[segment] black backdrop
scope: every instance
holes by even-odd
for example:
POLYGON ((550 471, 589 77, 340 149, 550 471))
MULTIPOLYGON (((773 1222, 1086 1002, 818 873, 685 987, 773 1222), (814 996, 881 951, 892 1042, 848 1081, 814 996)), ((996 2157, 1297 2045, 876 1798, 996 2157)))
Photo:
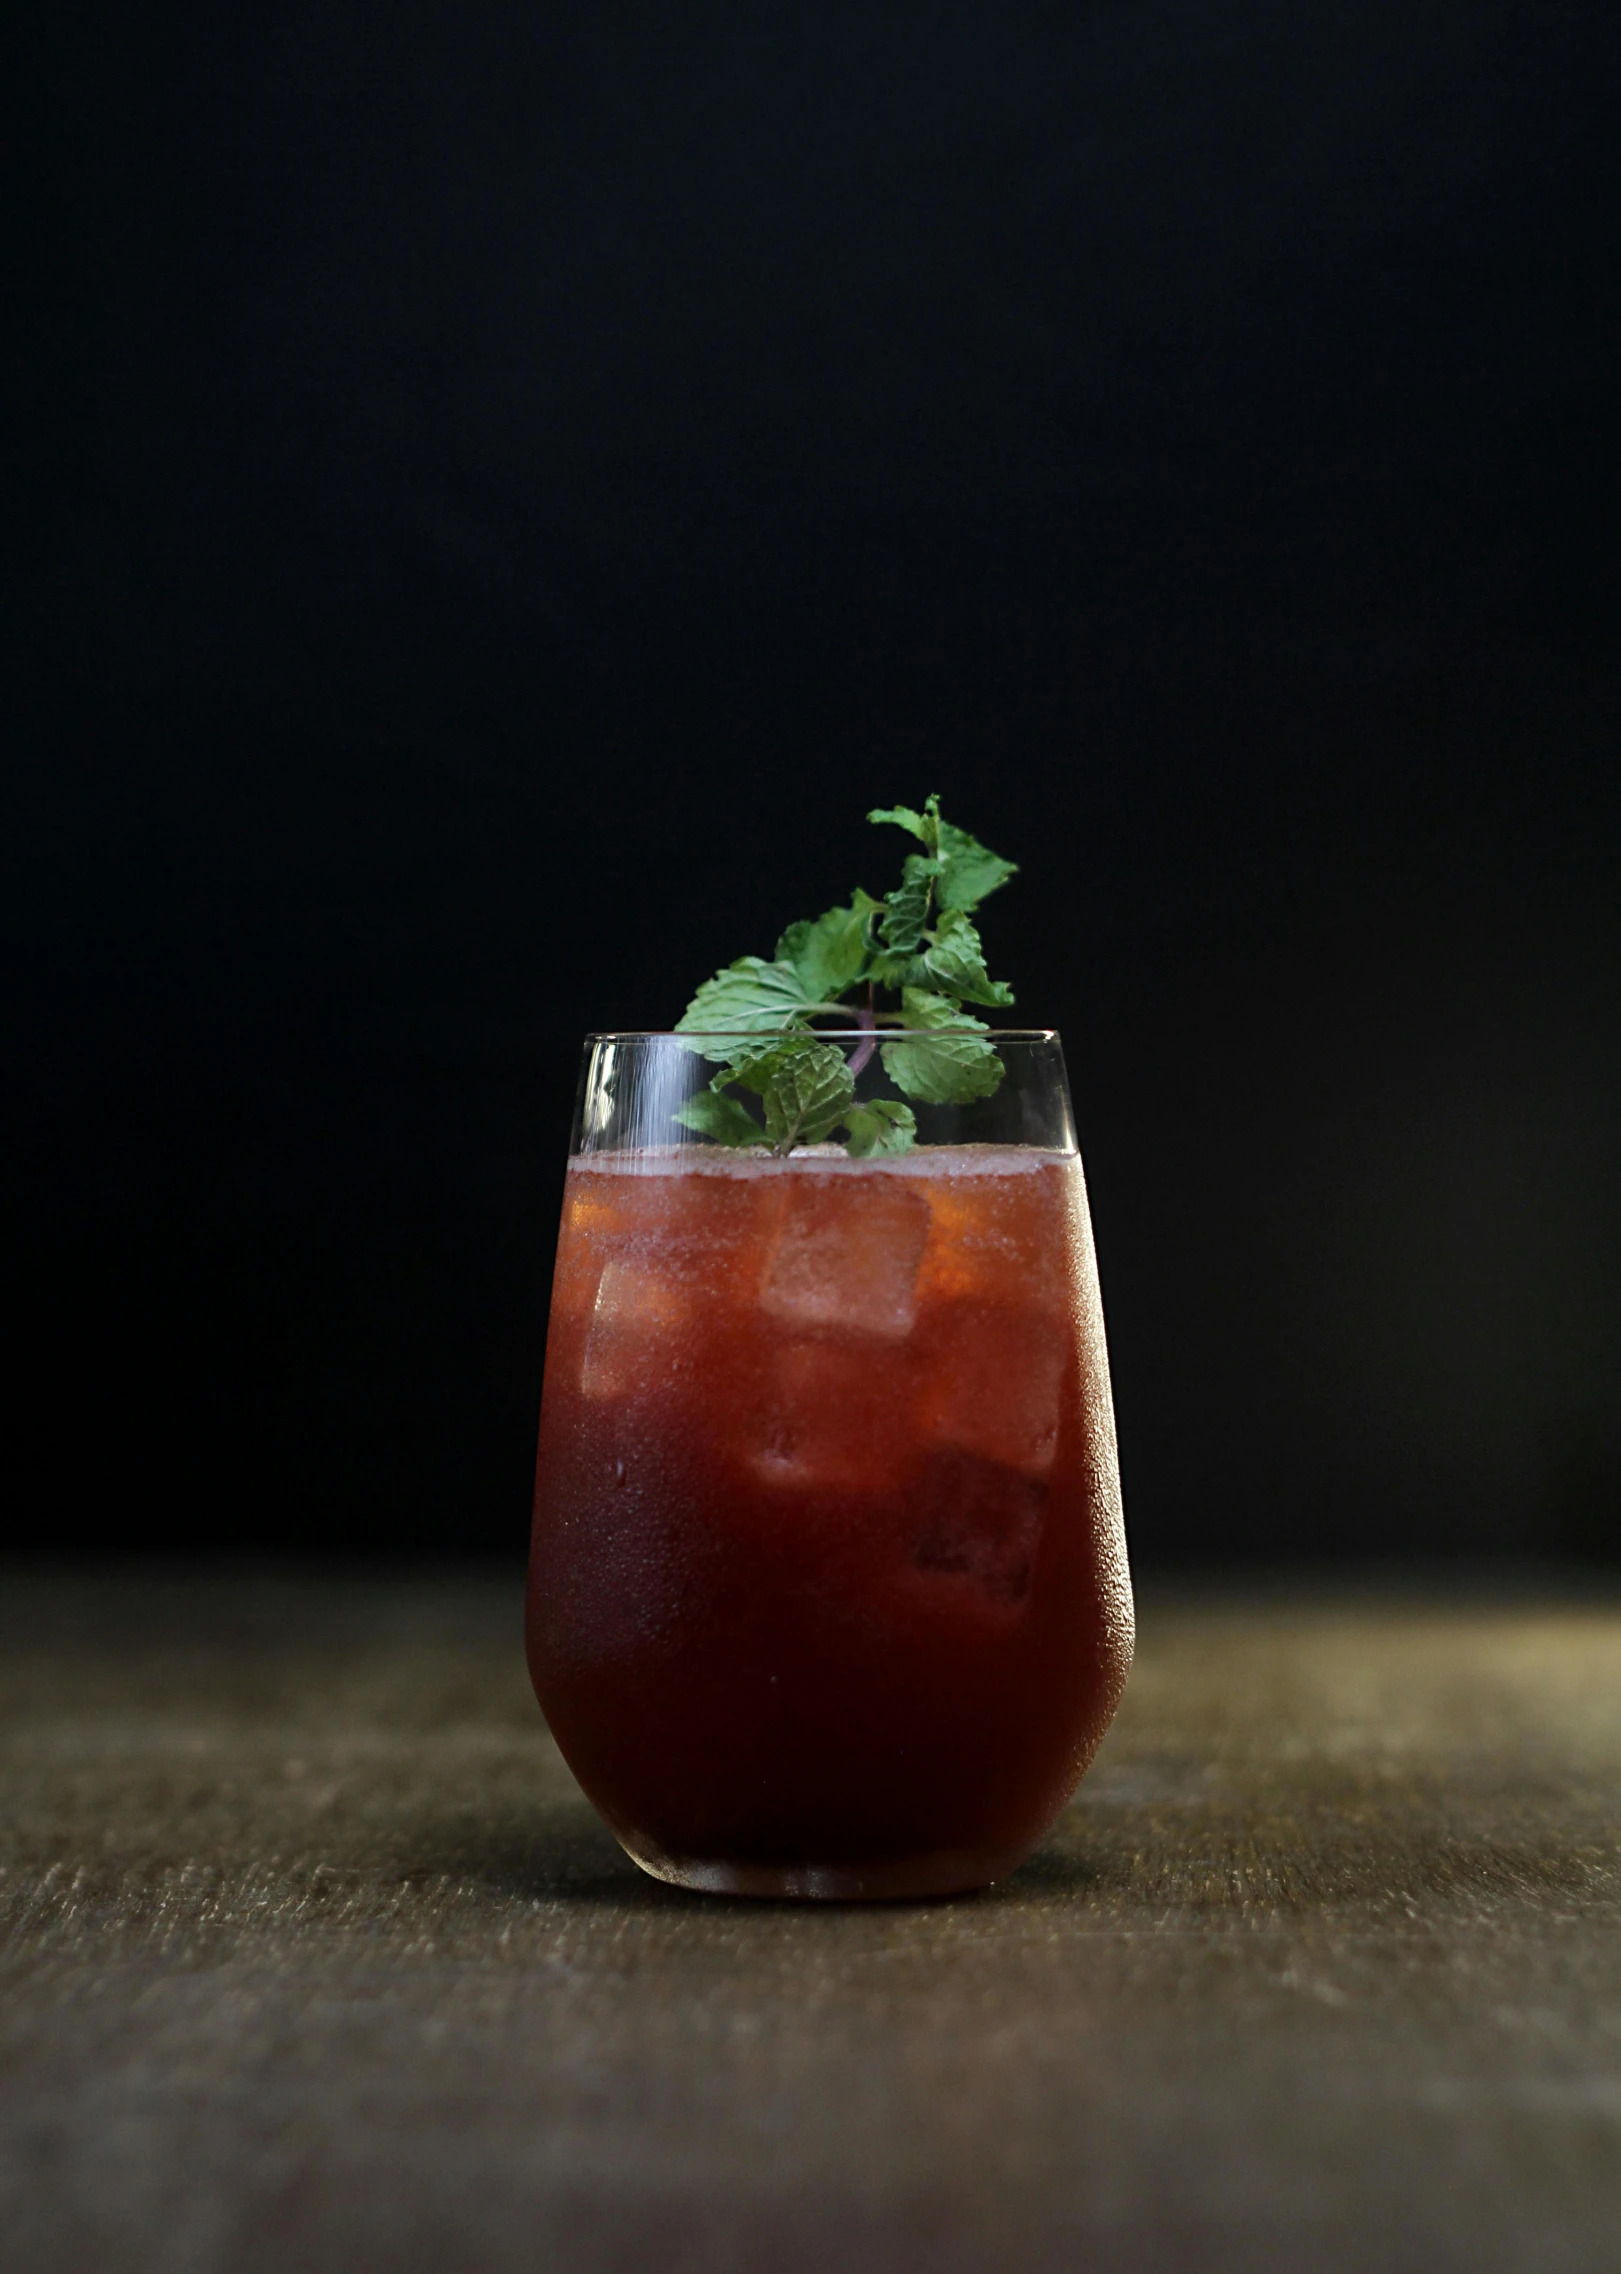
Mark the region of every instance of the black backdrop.
POLYGON ((135 1550, 493 1552, 522 1546, 552 1230, 579 1034, 588 1026, 668 1024, 698 977, 893 864, 862 810, 931 790, 1024 868, 986 920, 1025 1017, 1066 1031, 1104 1265, 1133 1537, 1141 1559, 1621 1552, 1617 667, 1618 30, 1610 6, 1489 0, 964 0, 955 5, 316 0, 133 7, 32 0, 9 74, 22 182, 10 453, 23 490, 8 649, 14 1266, 10 1501, 27 1545, 135 1550))

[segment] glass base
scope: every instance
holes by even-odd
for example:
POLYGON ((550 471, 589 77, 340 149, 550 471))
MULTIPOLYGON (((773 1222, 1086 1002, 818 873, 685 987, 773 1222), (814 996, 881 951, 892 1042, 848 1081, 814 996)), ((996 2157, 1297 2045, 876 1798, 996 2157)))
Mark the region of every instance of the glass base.
POLYGON ((616 1829, 616 1836, 631 1859, 649 1876, 687 1890, 731 1897, 786 1900, 848 1902, 938 1898, 974 1892, 1002 1878, 1024 1860, 1026 1849, 995 1857, 963 1851, 937 1851, 911 1858, 856 1865, 793 1864, 771 1865, 671 1856, 652 1843, 616 1829))

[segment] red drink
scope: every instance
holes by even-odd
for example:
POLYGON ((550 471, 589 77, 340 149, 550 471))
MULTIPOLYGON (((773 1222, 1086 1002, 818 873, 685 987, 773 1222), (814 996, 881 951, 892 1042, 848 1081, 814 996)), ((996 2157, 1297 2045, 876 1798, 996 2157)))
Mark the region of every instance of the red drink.
POLYGON ((570 1768, 630 1853, 658 1876, 728 1892, 851 1895, 937 1894, 986 1883, 1019 1862, 1065 1804, 1109 1722, 1130 1664, 1132 1629, 1106 1359, 1081 1164, 1072 1153, 959 1145, 858 1162, 825 1151, 781 1159, 694 1147, 576 1159, 568 1172, 542 1411, 527 1642, 536 1692, 570 1768))

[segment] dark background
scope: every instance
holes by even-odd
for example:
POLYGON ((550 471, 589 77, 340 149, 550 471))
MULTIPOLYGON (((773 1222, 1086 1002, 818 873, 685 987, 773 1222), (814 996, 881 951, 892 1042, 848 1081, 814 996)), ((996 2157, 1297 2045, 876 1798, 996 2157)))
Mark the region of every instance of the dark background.
POLYGON ((21 178, 8 453, 22 491, 6 660, 15 1321, 8 1497, 23 1543, 60 1549, 488 1553, 522 1548, 553 1225, 580 1032, 670 1022, 699 977, 894 866, 863 809, 940 788, 955 815, 1024 864, 985 926, 1026 1018, 1065 1030, 1105 1272, 1133 1544, 1145 1564, 1287 1556, 1621 1556, 1617 565, 1618 28, 1613 6, 1468 0, 736 5, 484 0, 122 6, 34 0, 7 74, 21 178))

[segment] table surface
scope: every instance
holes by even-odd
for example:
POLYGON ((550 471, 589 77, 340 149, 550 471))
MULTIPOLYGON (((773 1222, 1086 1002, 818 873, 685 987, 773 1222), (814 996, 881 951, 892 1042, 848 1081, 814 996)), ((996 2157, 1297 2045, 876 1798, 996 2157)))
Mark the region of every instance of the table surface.
POLYGON ((1 1582, 0 2254, 11 2274, 258 2274, 273 2267, 392 2274, 659 2268, 661 2274, 945 2274, 1004 2267, 1238 2274, 1252 2268, 1616 2274, 1621 2249, 1621 1602, 1605 1598, 1149 1597, 1128 1700, 1081 1794, 1045 1848, 1002 1887, 954 1902, 868 1907, 753 1905, 684 1894, 639 1876, 593 1818, 538 1722, 518 1651, 514 1579, 12 1577, 1 1582))

